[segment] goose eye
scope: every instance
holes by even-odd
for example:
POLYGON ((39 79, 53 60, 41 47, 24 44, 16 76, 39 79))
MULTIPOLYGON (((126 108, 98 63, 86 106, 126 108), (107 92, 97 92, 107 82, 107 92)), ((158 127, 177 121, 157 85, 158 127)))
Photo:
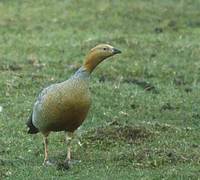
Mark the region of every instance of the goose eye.
POLYGON ((108 48, 103 48, 104 51, 108 50, 106 49, 108 48))

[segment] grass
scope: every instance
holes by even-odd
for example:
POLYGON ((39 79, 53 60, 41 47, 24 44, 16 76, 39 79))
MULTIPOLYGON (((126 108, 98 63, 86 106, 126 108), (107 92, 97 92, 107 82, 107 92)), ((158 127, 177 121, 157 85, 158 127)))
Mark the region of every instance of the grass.
MULTIPOLYGON (((200 123, 200 94, 200 64, 199 60, 200 54, 200 28, 199 13, 200 0, 172 0, 166 1, 152 0, 98 1, 46 0, 24 1, 26 0, 10 1, 1 0, 0 5, 0 104, 4 109, 0 113, 0 179, 95 179, 137 179, 198 179, 200 175, 200 123), (74 165, 68 170, 64 170, 58 167, 42 167, 43 147, 41 135, 31 136, 26 133, 25 122, 30 113, 36 97, 42 88, 50 84, 67 79, 81 64, 88 50, 97 44, 106 42, 122 50, 122 54, 101 64, 92 75, 91 84, 91 89, 93 97, 93 104, 88 117, 78 133, 82 143, 82 148, 74 144, 73 157, 82 161, 74 165)), ((63 133, 51 133, 50 138, 50 154, 51 158, 59 161, 64 159, 66 150, 63 133)))

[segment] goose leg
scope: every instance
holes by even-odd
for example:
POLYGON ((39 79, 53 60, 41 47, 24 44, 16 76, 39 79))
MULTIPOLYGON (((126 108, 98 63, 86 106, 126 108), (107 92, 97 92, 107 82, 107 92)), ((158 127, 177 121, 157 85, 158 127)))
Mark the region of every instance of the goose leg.
POLYGON ((67 150, 67 156, 64 162, 65 162, 69 163, 71 160, 71 143, 73 139, 74 135, 74 133, 70 132, 66 132, 66 136, 67 150))
POLYGON ((45 155, 43 165, 49 165, 53 164, 49 161, 48 156, 48 140, 47 136, 45 136, 43 137, 44 145, 44 157, 45 155))

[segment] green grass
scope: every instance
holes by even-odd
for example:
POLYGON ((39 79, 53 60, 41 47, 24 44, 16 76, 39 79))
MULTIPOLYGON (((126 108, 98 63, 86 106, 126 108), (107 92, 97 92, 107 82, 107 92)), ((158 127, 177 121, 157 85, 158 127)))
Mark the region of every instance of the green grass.
MULTIPOLYGON (((200 175, 200 105, 200 60, 200 19, 200 0, 171 0, 167 1, 161 0, 123 0, 104 0, 100 1, 80 0, 37 0, 33 1, 17 0, 1 0, 0 5, 0 106, 4 107, 0 115, 0 179, 95 179, 137 179, 198 179, 200 175), (73 158, 82 161, 74 165, 68 170, 60 170, 57 166, 49 167, 42 167, 43 155, 43 147, 41 135, 30 136, 26 132, 25 122, 30 113, 36 97, 42 88, 50 84, 67 79, 81 64, 88 50, 97 44, 106 42, 120 49, 123 53, 101 64, 92 75, 91 88, 93 99, 92 107, 88 117, 78 133, 82 143, 82 148, 74 143, 73 158)), ((63 133, 51 133, 50 138, 50 158, 59 161, 65 158, 66 149, 63 133)))

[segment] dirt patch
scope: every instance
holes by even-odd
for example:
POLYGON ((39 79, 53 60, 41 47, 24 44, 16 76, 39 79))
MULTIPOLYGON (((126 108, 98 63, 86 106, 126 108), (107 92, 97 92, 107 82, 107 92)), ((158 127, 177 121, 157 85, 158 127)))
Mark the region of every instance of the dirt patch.
POLYGON ((0 70, 3 71, 18 71, 22 70, 23 67, 24 66, 15 62, 11 64, 3 64, 3 62, 0 66, 0 70))
POLYGON ((94 130, 88 131, 84 138, 86 141, 93 142, 100 142, 98 141, 105 142, 121 141, 132 144, 133 143, 138 143, 143 142, 143 141, 152 137, 153 134, 154 133, 149 130, 148 130, 144 127, 140 126, 128 125, 123 125, 116 122, 114 122, 104 127, 100 127, 94 130))
POLYGON ((133 151, 132 150, 121 153, 114 157, 113 160, 122 165, 127 165, 127 163, 132 163, 130 164, 134 167, 151 168, 157 168, 169 165, 174 165, 186 163, 192 163, 199 164, 199 157, 198 153, 191 153, 191 154, 178 151, 175 149, 171 149, 155 148, 157 149, 151 148, 139 148, 133 151))
POLYGON ((158 93, 158 91, 155 87, 155 86, 148 82, 144 80, 135 79, 129 78, 125 79, 123 81, 124 83, 128 83, 131 84, 129 83, 135 84, 139 86, 145 90, 146 91, 152 91, 154 93, 158 93))
POLYGON ((171 105, 171 104, 167 102, 168 103, 163 104, 160 109, 161 113, 163 111, 167 111, 167 110, 171 111, 174 110, 178 110, 179 108, 179 107, 171 105))

